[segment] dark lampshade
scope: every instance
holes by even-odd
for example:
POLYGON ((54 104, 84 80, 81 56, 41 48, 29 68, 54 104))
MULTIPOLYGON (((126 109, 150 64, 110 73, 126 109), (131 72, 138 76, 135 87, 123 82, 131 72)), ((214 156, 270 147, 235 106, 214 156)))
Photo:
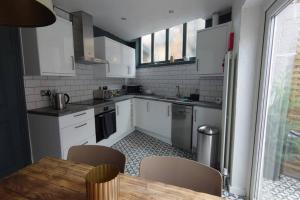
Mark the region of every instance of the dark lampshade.
POLYGON ((0 26, 24 27, 40 27, 50 25, 56 21, 56 17, 54 13, 53 8, 52 0, 2 0, 0 8, 0 26))

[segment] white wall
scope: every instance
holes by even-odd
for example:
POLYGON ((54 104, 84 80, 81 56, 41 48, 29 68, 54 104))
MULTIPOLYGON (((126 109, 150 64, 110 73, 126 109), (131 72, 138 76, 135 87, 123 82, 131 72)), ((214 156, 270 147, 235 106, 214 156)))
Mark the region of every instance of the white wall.
POLYGON ((236 1, 233 8, 238 9, 233 12, 233 19, 236 30, 236 34, 239 38, 239 43, 236 49, 238 56, 237 60, 238 64, 237 71, 236 97, 235 114, 235 120, 233 142, 234 142, 232 160, 232 169, 230 191, 240 195, 248 195, 251 173, 253 145, 255 130, 257 106, 259 76, 260 68, 263 35, 264 17, 264 10, 261 4, 261 1, 256 1, 256 3, 249 3, 247 0, 241 9, 241 13, 237 12, 241 2, 236 1))

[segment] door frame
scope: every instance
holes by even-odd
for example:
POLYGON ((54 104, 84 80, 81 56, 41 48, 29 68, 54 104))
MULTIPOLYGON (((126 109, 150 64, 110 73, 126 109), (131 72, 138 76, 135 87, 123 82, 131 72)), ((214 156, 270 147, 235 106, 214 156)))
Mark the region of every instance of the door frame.
POLYGON ((268 105, 269 83, 270 79, 270 66, 271 62, 271 57, 273 50, 273 43, 274 33, 276 28, 275 23, 275 17, 294 0, 275 0, 266 11, 265 16, 265 25, 264 32, 263 49, 261 65, 260 74, 259 88, 258 107, 256 119, 255 137, 254 144, 254 150, 252 166, 251 172, 250 189, 250 199, 258 200, 259 195, 259 191, 260 181, 262 176, 263 162, 264 149, 266 124, 267 117, 266 116, 268 105))

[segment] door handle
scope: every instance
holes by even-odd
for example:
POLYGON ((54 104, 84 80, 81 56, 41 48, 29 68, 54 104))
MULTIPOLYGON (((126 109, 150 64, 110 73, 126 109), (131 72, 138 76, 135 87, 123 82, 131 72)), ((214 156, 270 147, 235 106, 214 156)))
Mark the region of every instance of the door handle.
POLYGON ((84 123, 84 124, 77 126, 74 127, 77 129, 87 125, 87 123, 84 123))
POLYGON ((75 61, 74 56, 71 56, 72 62, 72 70, 75 70, 75 61))

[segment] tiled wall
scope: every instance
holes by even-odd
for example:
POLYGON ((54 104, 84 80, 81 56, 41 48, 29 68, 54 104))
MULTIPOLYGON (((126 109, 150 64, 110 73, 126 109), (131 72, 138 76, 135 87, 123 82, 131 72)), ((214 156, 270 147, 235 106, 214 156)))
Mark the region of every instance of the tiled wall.
POLYGON ((76 69, 77 77, 69 77, 35 76, 24 76, 25 88, 26 99, 27 109, 31 109, 49 106, 49 97, 43 97, 39 94, 41 90, 54 89, 59 92, 63 92, 69 94, 71 98, 71 102, 74 102, 82 100, 91 99, 93 96, 93 90, 105 85, 113 89, 119 88, 125 83, 125 79, 110 79, 106 78, 98 79, 94 78, 94 67, 98 67, 100 66, 78 65, 77 64, 76 69))
POLYGON ((182 94, 188 97, 190 93, 194 93, 197 88, 200 95, 200 100, 205 101, 214 101, 218 98, 222 97, 223 81, 223 77, 205 77, 197 75, 196 68, 195 64, 188 64, 184 65, 168 66, 163 67, 143 68, 137 70, 137 74, 135 79, 129 81, 130 84, 138 84, 142 85, 146 89, 151 89, 155 94, 162 95, 171 96, 175 96, 177 92, 176 87, 179 84, 181 94, 182 94))

